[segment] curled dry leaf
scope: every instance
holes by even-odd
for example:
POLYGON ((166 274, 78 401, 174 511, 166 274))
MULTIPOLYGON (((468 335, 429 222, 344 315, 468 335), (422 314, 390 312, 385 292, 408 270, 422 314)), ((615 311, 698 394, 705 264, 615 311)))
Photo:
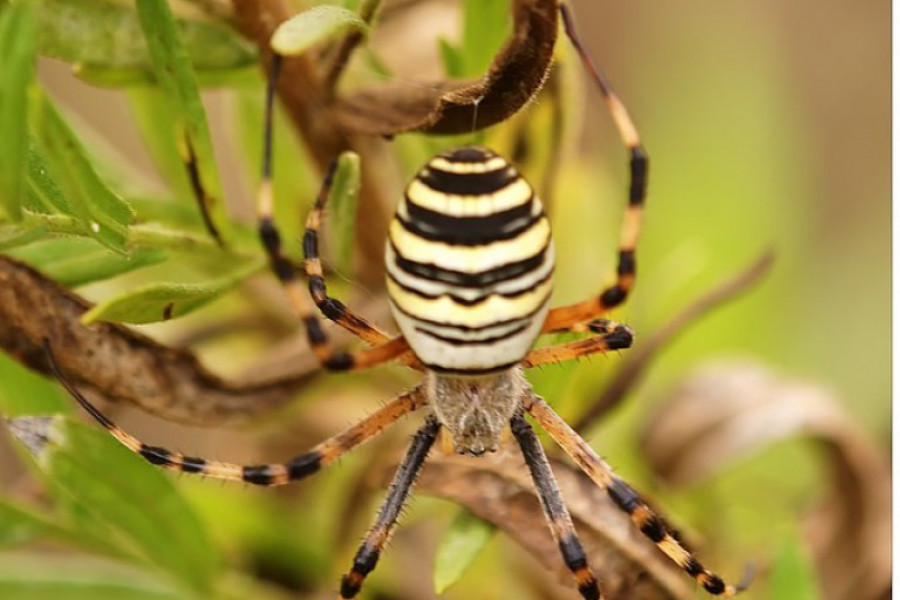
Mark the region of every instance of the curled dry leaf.
POLYGON ((220 425, 267 413, 287 401, 313 378, 311 363, 292 375, 269 381, 225 381, 206 370, 191 353, 162 345, 145 336, 114 324, 100 323, 85 327, 78 320, 91 307, 85 300, 27 266, 0 255, 0 348, 33 369, 49 374, 50 370, 42 348, 43 338, 48 338, 63 372, 88 393, 104 401, 125 401, 164 419, 189 424, 220 425))
MULTIPOLYGON (((551 464, 591 565, 603 587, 606 599, 655 600, 667 599, 692 600, 696 599, 696 589, 692 582, 637 530, 626 515, 612 503, 605 491, 576 469, 562 462, 551 460, 551 464)), ((455 456, 434 456, 429 459, 417 484, 417 491, 451 500, 501 529, 548 568, 559 574, 560 582, 571 588, 571 598, 579 597, 570 574, 563 564, 559 551, 547 526, 527 468, 515 448, 511 447, 495 456, 475 459, 455 456)))
POLYGON ((513 35, 494 59, 486 75, 478 80, 452 80, 414 87, 405 83, 361 90, 336 99, 335 109, 338 122, 349 132, 375 135, 391 135, 413 131, 444 134, 465 133, 492 125, 509 117, 525 105, 540 89, 548 74, 557 36, 558 1, 554 0, 514 0, 512 4, 513 35))
POLYGON ((644 447, 653 466, 665 479, 677 484, 690 483, 708 476, 731 462, 788 437, 807 436, 820 443, 831 470, 833 487, 830 498, 806 518, 807 539, 814 550, 825 596, 829 600, 879 600, 887 596, 891 584, 890 537, 891 528, 890 471, 882 455, 854 424, 831 392, 811 382, 784 378, 762 365, 748 362, 722 362, 703 369, 673 391, 670 399, 656 413, 646 432, 644 447))

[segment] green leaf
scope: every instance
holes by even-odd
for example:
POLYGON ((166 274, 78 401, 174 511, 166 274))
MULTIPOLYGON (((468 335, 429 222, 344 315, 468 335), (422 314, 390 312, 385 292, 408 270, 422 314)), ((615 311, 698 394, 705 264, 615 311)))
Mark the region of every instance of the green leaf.
POLYGON ((40 238, 47 232, 46 228, 39 226, 13 224, 0 227, 0 251, 28 244, 40 238))
POLYGON ((333 226, 335 245, 335 262, 338 272, 348 274, 352 272, 352 264, 355 241, 357 203, 360 186, 360 160, 358 155, 351 151, 346 151, 340 155, 328 202, 333 208, 333 226))
POLYGON ((165 123, 169 112, 169 105, 164 93, 159 87, 138 87, 128 91, 126 96, 143 142, 153 160, 156 167, 169 187, 183 203, 192 205, 195 219, 200 220, 189 178, 182 159, 177 150, 179 142, 176 138, 176 130, 169 127, 160 127, 160 123, 165 123))
POLYGON ((59 187, 48 163, 39 150, 36 140, 30 137, 28 141, 27 160, 25 207, 40 212, 51 214, 57 213, 69 215, 75 214, 71 205, 59 187))
POLYGON ((197 590, 210 590, 219 565, 218 555, 201 522, 167 477, 124 447, 106 432, 60 416, 22 418, 13 420, 10 425, 17 438, 36 456, 38 465, 52 487, 77 506, 76 519, 80 510, 89 517, 88 527, 96 527, 96 520, 106 524, 115 535, 111 541, 118 542, 123 551, 134 553, 197 590))
POLYGON ((454 46, 445 38, 441 37, 438 41, 440 54, 446 76, 453 78, 462 78, 465 72, 465 59, 460 50, 454 46))
POLYGON ((0 380, 4 385, 0 387, 0 413, 7 417, 26 415, 58 413, 68 411, 71 406, 71 401, 63 391, 58 386, 53 384, 46 378, 30 370, 4 353, 0 353, 0 380))
MULTIPOLYGON (((61 188, 67 191, 66 198, 74 216, 80 221, 85 235, 91 236, 115 251, 124 252, 128 226, 133 217, 133 212, 127 203, 106 186, 91 164, 82 145, 43 93, 34 89, 32 106, 31 123, 35 137, 51 174, 59 178, 59 185, 53 184, 57 190, 61 188)), ((36 183, 34 188, 49 193, 49 188, 39 188, 36 183)), ((30 182, 32 162, 30 157, 29 164, 30 182)), ((50 200, 54 206, 58 200, 50 200)))
MULTIPOLYGON (((73 72, 78 79, 90 85, 105 88, 141 88, 157 84, 152 72, 148 70, 120 69, 97 67, 82 64, 73 67, 73 72)), ((254 63, 249 66, 230 69, 204 70, 195 72, 198 88, 215 88, 243 86, 248 86, 258 81, 258 66, 254 63)))
POLYGON ((436 554, 434 574, 434 586, 437 594, 441 594, 456 582, 473 562, 494 534, 495 526, 483 520, 464 509, 460 509, 440 543, 436 554))
POLYGON ((0 546, 12 546, 22 544, 38 537, 47 531, 57 527, 48 518, 33 511, 29 508, 15 504, 5 498, 0 497, 0 546))
POLYGON ((13 220, 20 221, 23 189, 22 168, 26 157, 27 112, 27 90, 34 74, 34 20, 31 2, 21 1, 6 6, 0 14, 0 54, 3 58, 3 66, 0 70, 0 207, 13 220))
POLYGON ((9 254, 39 268, 43 273, 59 282, 72 287, 106 279, 164 261, 168 256, 165 251, 156 249, 136 249, 126 256, 114 253, 86 238, 57 238, 42 241, 17 250, 9 254))
POLYGON ((295 15, 280 25, 273 34, 270 44, 273 50, 280 54, 289 56, 302 54, 317 44, 330 39, 350 28, 354 28, 365 32, 368 28, 365 22, 360 19, 356 14, 346 9, 334 6, 320 5, 295 15))
POLYGON ((509 34, 511 25, 510 14, 510 3, 506 1, 465 0, 463 4, 463 15, 462 38, 458 46, 454 46, 444 39, 439 39, 439 48, 446 73, 450 77, 463 78, 480 76, 484 74, 509 34))
POLYGON ((138 569, 106 561, 41 553, 32 555, 22 554, 5 555, 0 568, 0 597, 9 600, 188 600, 198 598, 194 595, 175 587, 169 582, 138 569))
POLYGON ((774 600, 819 600, 822 595, 817 583, 817 579, 814 566, 798 535, 783 540, 773 564, 769 578, 770 588, 769 599, 774 600))
POLYGON ((226 242, 231 236, 231 226, 224 204, 222 189, 215 160, 211 138, 195 75, 187 52, 168 3, 157 0, 137 0, 138 15, 152 60, 154 73, 168 100, 168 105, 172 112, 167 122, 174 124, 174 137, 180 157, 192 172, 192 177, 203 190, 198 199, 200 210, 207 215, 211 235, 226 242))
MULTIPOLYGON (((80 69, 90 72, 118 72, 122 85, 153 80, 153 67, 133 3, 102 0, 38 0, 37 5, 38 41, 40 53, 74 63, 80 69)), ((227 71, 255 65, 257 54, 254 47, 230 29, 203 17, 192 19, 189 14, 177 24, 195 69, 202 72, 227 71)))
POLYGON ((162 321, 182 316, 204 305, 225 293, 248 276, 264 267, 266 262, 260 258, 240 263, 230 274, 218 279, 201 283, 157 283, 149 284, 99 303, 81 317, 83 324, 89 324, 98 321, 124 322, 140 324, 162 321))

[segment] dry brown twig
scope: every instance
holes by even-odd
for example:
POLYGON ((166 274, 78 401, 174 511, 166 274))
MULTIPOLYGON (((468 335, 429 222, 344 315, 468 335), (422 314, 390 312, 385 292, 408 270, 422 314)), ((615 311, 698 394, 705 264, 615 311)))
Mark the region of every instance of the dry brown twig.
POLYGON ((801 437, 815 440, 831 473, 831 488, 826 500, 807 515, 804 525, 805 537, 815 555, 824 597, 830 600, 880 600, 888 596, 891 585, 891 507, 890 468, 881 451, 858 428, 832 392, 818 383, 788 378, 759 363, 747 360, 719 360, 698 370, 670 392, 653 415, 641 443, 654 470, 672 485, 690 485, 715 474, 727 466, 782 440, 801 437))
POLYGON ((742 272, 718 285, 680 311, 661 328, 640 341, 635 347, 629 350, 616 373, 596 400, 590 404, 588 411, 572 424, 578 432, 587 429, 601 417, 617 406, 643 375, 653 360, 663 348, 698 319, 738 297, 759 281, 770 269, 774 260, 774 255, 768 251, 742 272))
POLYGON ((95 397, 107 402, 127 401, 147 412, 172 421, 210 426, 227 424, 270 412, 290 399, 315 376, 313 361, 297 365, 294 375, 268 381, 225 381, 206 370, 190 352, 167 347, 129 329, 115 324, 99 323, 86 328, 78 320, 90 306, 85 300, 27 266, 0 255, 0 340, 4 351, 38 372, 51 374, 42 346, 43 339, 48 337, 65 373, 95 397))

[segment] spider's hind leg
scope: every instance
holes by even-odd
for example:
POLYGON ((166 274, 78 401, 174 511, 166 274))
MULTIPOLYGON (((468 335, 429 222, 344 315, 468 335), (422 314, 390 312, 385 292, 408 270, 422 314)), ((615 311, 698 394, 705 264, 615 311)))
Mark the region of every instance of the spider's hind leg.
POLYGON ((436 438, 441 426, 434 416, 429 416, 422 427, 416 432, 404 458, 397 470, 375 522, 367 534, 356 554, 350 571, 341 579, 340 598, 344 600, 350 600, 358 594, 366 577, 375 567, 382 551, 397 524, 397 520, 413 486, 416 478, 436 438))
POLYGON ((560 491, 545 454, 533 429, 521 414, 517 413, 510 421, 511 430, 518 442, 535 484, 545 516, 567 567, 573 574, 580 594, 587 600, 601 600, 600 586, 588 565, 587 558, 576 532, 570 515, 562 499, 560 491))
POLYGON ((609 465, 599 457, 587 443, 539 397, 532 394, 523 401, 524 408, 596 484, 605 489, 617 507, 627 514, 642 533, 676 564, 699 583, 707 592, 714 595, 733 596, 746 588, 749 583, 746 579, 738 585, 726 584, 719 576, 705 568, 695 555, 691 552, 670 532, 665 523, 631 487, 615 474, 609 465))

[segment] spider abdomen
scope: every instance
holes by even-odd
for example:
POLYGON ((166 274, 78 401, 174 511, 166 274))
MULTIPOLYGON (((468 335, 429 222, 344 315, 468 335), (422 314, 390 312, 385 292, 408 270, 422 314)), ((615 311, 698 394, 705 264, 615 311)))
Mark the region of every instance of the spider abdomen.
POLYGON ((530 186, 505 159, 482 147, 461 147, 434 157, 409 184, 391 223, 385 253, 388 289, 395 319, 417 357, 435 371, 463 374, 476 374, 507 369, 522 359, 539 333, 549 305, 554 264, 550 226, 541 203, 530 186))

